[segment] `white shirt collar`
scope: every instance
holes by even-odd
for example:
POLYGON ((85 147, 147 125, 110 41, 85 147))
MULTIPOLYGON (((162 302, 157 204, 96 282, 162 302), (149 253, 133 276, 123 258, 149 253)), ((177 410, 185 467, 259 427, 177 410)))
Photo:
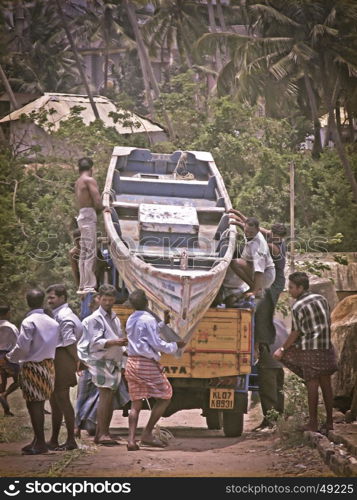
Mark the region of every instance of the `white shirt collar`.
POLYGON ((99 306, 99 312, 105 317, 109 317, 111 319, 115 319, 116 317, 116 315, 112 310, 111 314, 104 310, 105 309, 101 306, 99 306))
POLYGON ((34 309, 29 311, 26 315, 26 317, 32 314, 37 313, 42 314, 44 313, 44 309, 42 308, 37 308, 39 309, 34 309))
POLYGON ((68 307, 68 303, 67 302, 58 307, 52 310, 53 315, 56 316, 60 310, 61 310, 66 307, 68 307))

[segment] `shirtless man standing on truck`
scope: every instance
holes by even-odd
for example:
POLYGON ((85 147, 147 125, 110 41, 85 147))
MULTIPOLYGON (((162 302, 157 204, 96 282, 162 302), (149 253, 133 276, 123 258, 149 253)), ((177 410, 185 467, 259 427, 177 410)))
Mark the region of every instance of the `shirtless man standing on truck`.
POLYGON ((89 158, 85 157, 78 160, 79 176, 75 184, 75 193, 76 199, 79 209, 79 214, 77 221, 80 232, 80 249, 79 266, 80 280, 78 294, 84 294, 95 291, 96 284, 96 278, 94 270, 97 252, 96 247, 96 232, 97 212, 103 209, 103 206, 97 182, 92 176, 92 171, 93 161, 89 158))

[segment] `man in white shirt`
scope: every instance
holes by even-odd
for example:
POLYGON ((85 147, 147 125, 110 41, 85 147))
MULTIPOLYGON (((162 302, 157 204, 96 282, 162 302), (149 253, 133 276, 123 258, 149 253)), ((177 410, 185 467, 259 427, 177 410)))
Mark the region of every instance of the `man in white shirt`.
POLYGON ((156 447, 165 447, 164 443, 154 437, 152 433, 154 427, 163 414, 169 403, 172 396, 172 388, 159 363, 161 352, 173 354, 180 348, 185 346, 185 342, 166 342, 159 337, 159 325, 156 319, 146 310, 148 303, 145 293, 141 290, 137 290, 129 295, 129 302, 136 311, 127 319, 126 330, 128 338, 128 359, 125 370, 125 376, 129 386, 129 393, 132 401, 129 416, 129 433, 127 451, 137 451, 139 447, 135 440, 135 435, 139 416, 142 406, 142 399, 156 398, 156 401, 152 409, 150 418, 142 434, 141 444, 156 447))
POLYGON ((97 428, 94 443, 108 446, 117 445, 118 441, 112 439, 109 433, 109 428, 113 412, 113 399, 121 380, 121 371, 123 367, 123 347, 128 343, 122 332, 120 321, 112 310, 116 297, 116 288, 111 285, 102 285, 99 289, 99 308, 83 320, 84 331, 77 348, 80 358, 88 368, 93 382, 99 389, 99 402, 97 412, 97 428))
POLYGON ((32 455, 47 453, 48 449, 44 434, 44 406, 45 400, 49 399, 53 391, 55 374, 54 367, 54 360, 58 337, 58 323, 43 311, 44 291, 37 289, 27 291, 26 299, 30 310, 20 326, 20 333, 15 346, 6 356, 9 361, 20 363, 20 384, 30 417, 34 433, 34 440, 22 449, 23 454, 32 455))
MULTIPOLYGON (((250 288, 247 292, 251 292, 256 298, 261 298, 265 289, 269 288, 275 280, 275 266, 266 240, 259 229, 259 221, 254 217, 249 217, 245 219, 244 228, 244 233, 247 240, 240 258, 232 260, 230 267, 242 280, 248 284, 250 288)), ((233 217, 230 221, 231 224, 240 225, 233 217)))
POLYGON ((19 333, 17 328, 14 324, 10 322, 10 307, 7 305, 0 305, 0 373, 1 379, 0 398, 0 402, 4 410, 4 416, 13 416, 6 398, 19 387, 18 382, 19 365, 16 363, 11 363, 5 359, 5 355, 15 346, 19 333), (13 383, 6 389, 7 381, 9 377, 13 378, 13 383))
POLYGON ((68 305, 67 300, 67 291, 64 285, 56 284, 48 287, 46 291, 47 298, 47 302, 52 312, 54 319, 59 323, 59 336, 54 363, 55 365, 55 386, 50 401, 52 413, 52 433, 50 441, 47 444, 50 450, 61 451, 73 450, 78 447, 74 436, 75 416, 73 407, 70 398, 70 387, 77 385, 76 372, 79 360, 77 353, 77 342, 82 335, 83 327, 79 319, 68 305), (64 444, 59 445, 58 438, 63 418, 64 416, 67 432, 67 439, 64 444))

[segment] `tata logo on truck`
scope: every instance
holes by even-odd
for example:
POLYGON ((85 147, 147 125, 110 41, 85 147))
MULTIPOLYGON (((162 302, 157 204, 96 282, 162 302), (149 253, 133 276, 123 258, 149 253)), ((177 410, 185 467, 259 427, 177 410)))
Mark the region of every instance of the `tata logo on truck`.
POLYGON ((169 375, 183 375, 187 374, 187 371, 185 367, 183 366, 166 366, 164 367, 165 373, 167 373, 169 375))

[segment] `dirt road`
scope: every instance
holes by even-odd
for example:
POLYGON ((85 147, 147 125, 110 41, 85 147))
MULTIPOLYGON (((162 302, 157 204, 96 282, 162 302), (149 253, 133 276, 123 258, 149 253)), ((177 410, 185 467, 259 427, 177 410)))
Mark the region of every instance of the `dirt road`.
MULTIPOLYGON (((46 455, 31 457, 21 456, 21 448, 27 441, 0 443, 0 472, 2 476, 118 477, 157 476, 203 476, 260 477, 315 476, 320 477, 333 475, 321 460, 317 451, 302 445, 293 449, 285 449, 276 433, 268 432, 252 432, 252 428, 258 424, 261 417, 259 408, 254 408, 245 419, 245 432, 241 438, 225 438, 222 431, 211 431, 206 428, 206 423, 199 410, 182 411, 160 422, 161 426, 169 429, 174 436, 166 449, 143 448, 136 452, 128 452, 126 448, 127 428, 127 418, 122 417, 121 411, 115 411, 111 426, 114 436, 120 436, 123 440, 119 447, 96 447, 84 431, 80 443, 81 449, 73 452, 52 452, 46 455)), ((144 411, 140 417, 139 427, 144 425, 148 417, 148 412, 144 411)), ((49 429, 50 416, 46 416, 46 428, 49 429)), ((16 416, 10 419, 16 426, 16 416)))

